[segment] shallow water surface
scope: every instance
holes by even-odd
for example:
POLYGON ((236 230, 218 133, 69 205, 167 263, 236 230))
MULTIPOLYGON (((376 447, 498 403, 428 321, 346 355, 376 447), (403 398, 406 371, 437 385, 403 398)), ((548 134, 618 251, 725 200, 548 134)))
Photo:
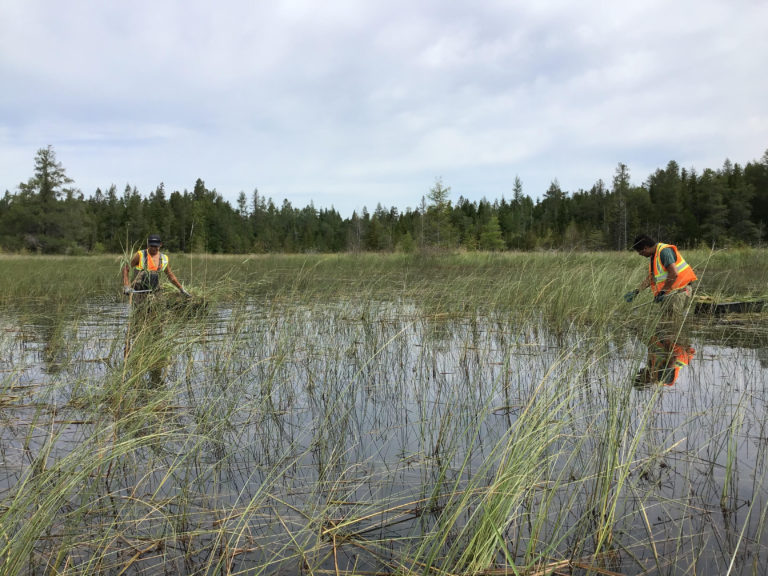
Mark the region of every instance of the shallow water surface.
POLYGON ((554 331, 541 322, 521 323, 498 314, 439 316, 407 303, 326 303, 318 306, 251 303, 232 308, 221 306, 201 314, 164 314, 139 322, 122 303, 89 304, 74 317, 23 316, 6 310, 2 317, 0 484, 4 555, 29 572, 210 573, 221 570, 273 573, 429 571, 426 566, 455 573, 481 573, 514 565, 520 574, 542 568, 567 573, 703 573, 762 574, 768 567, 766 544, 766 348, 727 346, 700 331, 689 338, 696 355, 672 386, 636 386, 635 375, 646 363, 648 334, 582 328, 554 331))

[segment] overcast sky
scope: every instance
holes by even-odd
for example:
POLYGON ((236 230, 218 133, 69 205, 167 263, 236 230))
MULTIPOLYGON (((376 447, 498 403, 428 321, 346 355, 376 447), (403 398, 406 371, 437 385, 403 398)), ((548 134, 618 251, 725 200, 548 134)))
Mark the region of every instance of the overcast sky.
POLYGON ((626 163, 635 185, 672 159, 688 168, 720 168, 726 157, 741 164, 760 159, 768 147, 768 4, 765 0, 521 1, 483 0, 285 0, 263 1, 133 0, 129 2, 78 0, 2 0, 0 7, 0 191, 13 191, 32 175, 35 152, 49 145, 85 197, 114 184, 120 193, 128 183, 146 196, 162 182, 167 192, 191 190, 198 177, 234 205, 240 191, 288 200, 297 207, 337 208, 345 218, 363 207, 416 207, 438 177, 451 189, 451 200, 511 197, 515 175, 522 180, 524 193, 538 199, 555 178, 565 192, 587 189, 601 178, 610 186, 618 162, 626 163))

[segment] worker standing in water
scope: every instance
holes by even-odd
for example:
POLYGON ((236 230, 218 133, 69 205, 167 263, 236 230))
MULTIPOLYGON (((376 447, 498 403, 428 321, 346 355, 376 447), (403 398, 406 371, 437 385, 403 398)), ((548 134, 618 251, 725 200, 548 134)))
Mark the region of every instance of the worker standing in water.
POLYGON ((666 315, 670 316, 681 315, 687 308, 692 296, 691 283, 697 279, 692 267, 685 261, 676 246, 659 242, 644 233, 635 238, 632 247, 637 253, 650 259, 648 274, 638 289, 628 292, 624 297, 627 302, 631 302, 644 289, 650 287, 654 295, 654 302, 661 304, 666 315))
MULTIPOLYGON (((152 234, 148 236, 146 249, 137 251, 129 263, 125 264, 122 270, 123 292, 131 297, 132 313, 126 334, 124 353, 124 360, 128 359, 133 350, 138 350, 137 359, 153 357, 157 340, 162 332, 162 322, 157 322, 158 318, 151 299, 146 297, 160 291, 161 287, 160 275, 163 271, 171 282, 185 298, 190 296, 170 268, 168 256, 160 251, 163 242, 158 234, 152 234), (129 279, 130 269, 134 271, 133 280, 129 279)), ((147 369, 150 387, 158 387, 162 381, 162 371, 167 362, 167 358, 155 358, 147 369)))
POLYGON ((168 256, 160 251, 163 242, 158 234, 152 234, 148 236, 146 249, 137 251, 129 263, 123 267, 123 290, 125 294, 131 294, 138 291, 144 294, 154 292, 160 289, 160 273, 164 272, 172 284, 186 297, 191 296, 183 287, 170 268, 168 256), (130 268, 134 270, 134 277, 132 282, 129 277, 130 268))
POLYGON ((681 369, 689 364, 695 355, 695 351, 690 345, 682 329, 682 325, 692 297, 691 283, 697 280, 695 273, 674 245, 658 242, 646 234, 641 234, 634 239, 632 247, 639 255, 649 258, 649 271, 639 288, 627 293, 624 297, 627 302, 632 302, 641 290, 650 287, 654 295, 654 302, 660 305, 666 321, 659 324, 648 345, 648 358, 647 365, 636 377, 636 385, 644 386, 654 382, 672 386, 677 382, 681 369))

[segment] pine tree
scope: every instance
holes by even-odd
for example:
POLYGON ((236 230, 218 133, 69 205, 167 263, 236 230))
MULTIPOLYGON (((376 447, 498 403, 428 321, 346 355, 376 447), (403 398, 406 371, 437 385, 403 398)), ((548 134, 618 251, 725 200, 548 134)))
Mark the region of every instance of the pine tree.
POLYGON ((73 223, 66 211, 72 208, 71 203, 66 206, 58 201, 74 191, 68 187, 74 181, 66 175, 66 171, 61 163, 57 161, 54 149, 50 146, 38 150, 34 162, 34 175, 25 183, 19 184, 20 195, 26 206, 26 212, 32 217, 26 222, 24 234, 27 238, 27 245, 41 251, 54 253, 65 251, 66 247, 77 240, 67 236, 73 232, 73 223))
POLYGON ((502 236, 498 218, 496 215, 491 215, 487 223, 482 226, 479 237, 479 246, 481 250, 490 251, 499 251, 504 249, 504 241, 502 236))
POLYGON ((615 201, 615 228, 616 250, 625 250, 628 246, 628 227, 627 204, 627 198, 630 186, 630 177, 628 168, 624 163, 619 163, 614 174, 613 185, 613 194, 615 201))
POLYGON ((428 193, 427 197, 430 203, 427 209, 427 222, 428 228, 433 245, 440 249, 446 248, 450 247, 454 237, 454 229, 449 220, 450 203, 449 199, 450 187, 443 186, 442 179, 438 177, 428 193))

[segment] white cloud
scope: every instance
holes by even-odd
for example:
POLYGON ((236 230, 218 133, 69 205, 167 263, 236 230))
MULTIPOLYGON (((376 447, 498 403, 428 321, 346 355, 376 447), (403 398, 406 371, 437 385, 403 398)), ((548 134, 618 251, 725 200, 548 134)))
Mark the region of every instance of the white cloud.
POLYGON ((188 1, 112 3, 5 0, 0 17, 0 189, 12 189, 31 174, 34 151, 50 143, 86 195, 99 186, 131 182, 147 193, 163 180, 169 189, 191 188, 199 176, 233 202, 239 190, 287 195, 295 205, 310 197, 318 208, 332 204, 346 214, 365 205, 415 206, 438 175, 454 179, 453 193, 496 198, 509 193, 515 175, 520 175, 530 195, 542 191, 556 177, 566 191, 589 186, 599 178, 609 180, 618 161, 627 163, 638 181, 673 158, 683 166, 718 167, 727 156, 740 163, 760 157, 766 146, 768 80, 761 73, 768 47, 762 28, 768 14, 768 4, 751 0, 620 3, 532 2, 382 2, 283 0, 273 3, 188 1))

